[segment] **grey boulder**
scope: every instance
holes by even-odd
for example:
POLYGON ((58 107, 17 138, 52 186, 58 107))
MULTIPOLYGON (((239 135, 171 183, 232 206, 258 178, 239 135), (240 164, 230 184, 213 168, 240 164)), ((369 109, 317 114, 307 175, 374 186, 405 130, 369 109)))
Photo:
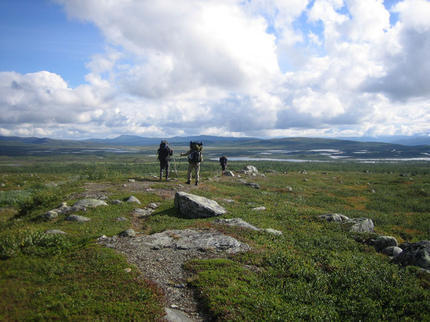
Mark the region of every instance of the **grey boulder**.
POLYGON ((388 247, 393 246, 398 246, 398 242, 397 242, 396 238, 395 238, 391 236, 379 236, 375 239, 371 240, 371 244, 375 247, 376 251, 380 252, 381 251, 388 247))
POLYGON ((217 203, 216 201, 208 199, 207 198, 191 194, 184 192, 176 192, 174 202, 175 206, 178 210, 180 215, 184 218, 205 218, 222 215, 226 213, 226 210, 217 203))
POLYGON ((425 240, 419 242, 401 245, 404 250, 400 254, 393 259, 393 262, 400 264, 404 266, 411 265, 418 266, 426 270, 430 270, 430 240, 425 240))
POLYGON ((356 218, 347 220, 347 224, 351 224, 350 231, 351 232, 366 233, 370 233, 374 232, 374 224, 372 220, 367 218, 356 218))
POLYGON ((380 252, 388 256, 395 257, 399 255, 403 250, 399 247, 395 246, 389 246, 385 248, 380 252))

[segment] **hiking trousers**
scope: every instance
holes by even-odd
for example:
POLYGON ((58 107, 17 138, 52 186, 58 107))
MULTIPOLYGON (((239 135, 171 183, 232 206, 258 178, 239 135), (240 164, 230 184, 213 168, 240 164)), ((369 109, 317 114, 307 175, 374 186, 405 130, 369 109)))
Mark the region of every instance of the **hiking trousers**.
POLYGON ((162 161, 164 162, 160 162, 160 181, 162 178, 163 170, 165 170, 165 175, 166 179, 168 179, 169 173, 169 162, 167 161, 162 161))
POLYGON ((195 179, 197 184, 199 181, 200 163, 189 163, 188 172, 187 176, 188 182, 190 182, 192 177, 192 173, 194 170, 195 174, 195 179))

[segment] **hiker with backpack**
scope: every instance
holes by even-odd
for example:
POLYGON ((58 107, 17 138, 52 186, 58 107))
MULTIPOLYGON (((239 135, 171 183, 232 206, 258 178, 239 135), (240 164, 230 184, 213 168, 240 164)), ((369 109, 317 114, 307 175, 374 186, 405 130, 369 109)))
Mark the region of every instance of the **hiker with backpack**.
POLYGON ((224 173, 225 169, 226 171, 227 161, 228 161, 227 157, 223 155, 223 156, 220 157, 219 160, 222 170, 222 173, 224 173))
POLYGON ((191 183, 192 172, 194 171, 195 173, 195 185, 198 185, 199 181, 200 164, 203 160, 202 153, 203 143, 201 142, 192 142, 191 140, 190 145, 190 150, 184 153, 181 153, 181 156, 188 156, 188 161, 189 163, 187 177, 187 184, 191 183))
POLYGON ((170 158, 173 154, 173 150, 168 146, 168 142, 164 140, 162 140, 159 147, 158 152, 157 150, 158 159, 160 163, 160 181, 162 180, 163 170, 165 170, 165 175, 166 181, 168 180, 169 172, 169 166, 170 158))

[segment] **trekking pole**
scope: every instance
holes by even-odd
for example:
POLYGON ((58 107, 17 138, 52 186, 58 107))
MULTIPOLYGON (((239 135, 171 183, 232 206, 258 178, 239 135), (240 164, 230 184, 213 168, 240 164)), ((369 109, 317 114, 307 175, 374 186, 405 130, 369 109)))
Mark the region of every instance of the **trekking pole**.
POLYGON ((177 178, 178 178, 177 170, 176 165, 176 160, 173 156, 174 166, 174 171, 177 178))

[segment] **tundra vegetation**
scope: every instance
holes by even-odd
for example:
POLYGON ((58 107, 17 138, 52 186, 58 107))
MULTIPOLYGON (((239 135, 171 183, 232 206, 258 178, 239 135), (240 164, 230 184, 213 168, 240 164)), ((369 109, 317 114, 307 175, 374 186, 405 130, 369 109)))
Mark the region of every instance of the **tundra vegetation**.
MULTIPOLYGON (((340 213, 352 218, 365 217, 373 219, 376 234, 393 236, 400 242, 413 242, 430 239, 430 171, 427 163, 365 164, 350 162, 310 163, 266 162, 252 162, 265 176, 246 177, 247 181, 257 183, 261 189, 255 189, 240 182, 237 177, 220 176, 219 163, 207 161, 202 164, 201 185, 189 187, 189 192, 218 201, 228 212, 221 218, 240 218, 260 228, 272 228, 283 232, 282 236, 234 227, 213 224, 213 218, 197 219, 179 218, 171 196, 185 181, 187 164, 178 161, 169 182, 160 182, 153 177, 158 175, 158 163, 147 155, 102 155, 81 156, 0 157, 0 320, 158 320, 164 315, 163 294, 120 254, 97 243, 101 235, 113 236, 129 228, 147 234, 173 229, 212 227, 251 246, 250 251, 218 259, 192 260, 184 264, 190 275, 186 285, 195 289, 202 307, 215 320, 404 320, 430 320, 430 274, 414 266, 400 267, 365 242, 373 235, 352 233, 340 225, 319 220, 319 214, 340 213), (70 204, 92 193, 96 197, 105 196, 109 205, 76 213, 91 218, 88 223, 66 221, 64 215, 47 221, 40 216, 64 202, 70 204), (133 219, 134 204, 124 202, 113 205, 112 200, 125 200, 134 194, 144 206, 154 202, 160 205, 152 214, 139 221, 133 219), (45 234, 50 229, 62 230, 67 234, 45 234), (251 211, 257 207, 266 207, 261 211, 251 211), (129 220, 117 220, 120 216, 129 220)), ((229 162, 229 169, 236 173, 249 163, 229 162)))

